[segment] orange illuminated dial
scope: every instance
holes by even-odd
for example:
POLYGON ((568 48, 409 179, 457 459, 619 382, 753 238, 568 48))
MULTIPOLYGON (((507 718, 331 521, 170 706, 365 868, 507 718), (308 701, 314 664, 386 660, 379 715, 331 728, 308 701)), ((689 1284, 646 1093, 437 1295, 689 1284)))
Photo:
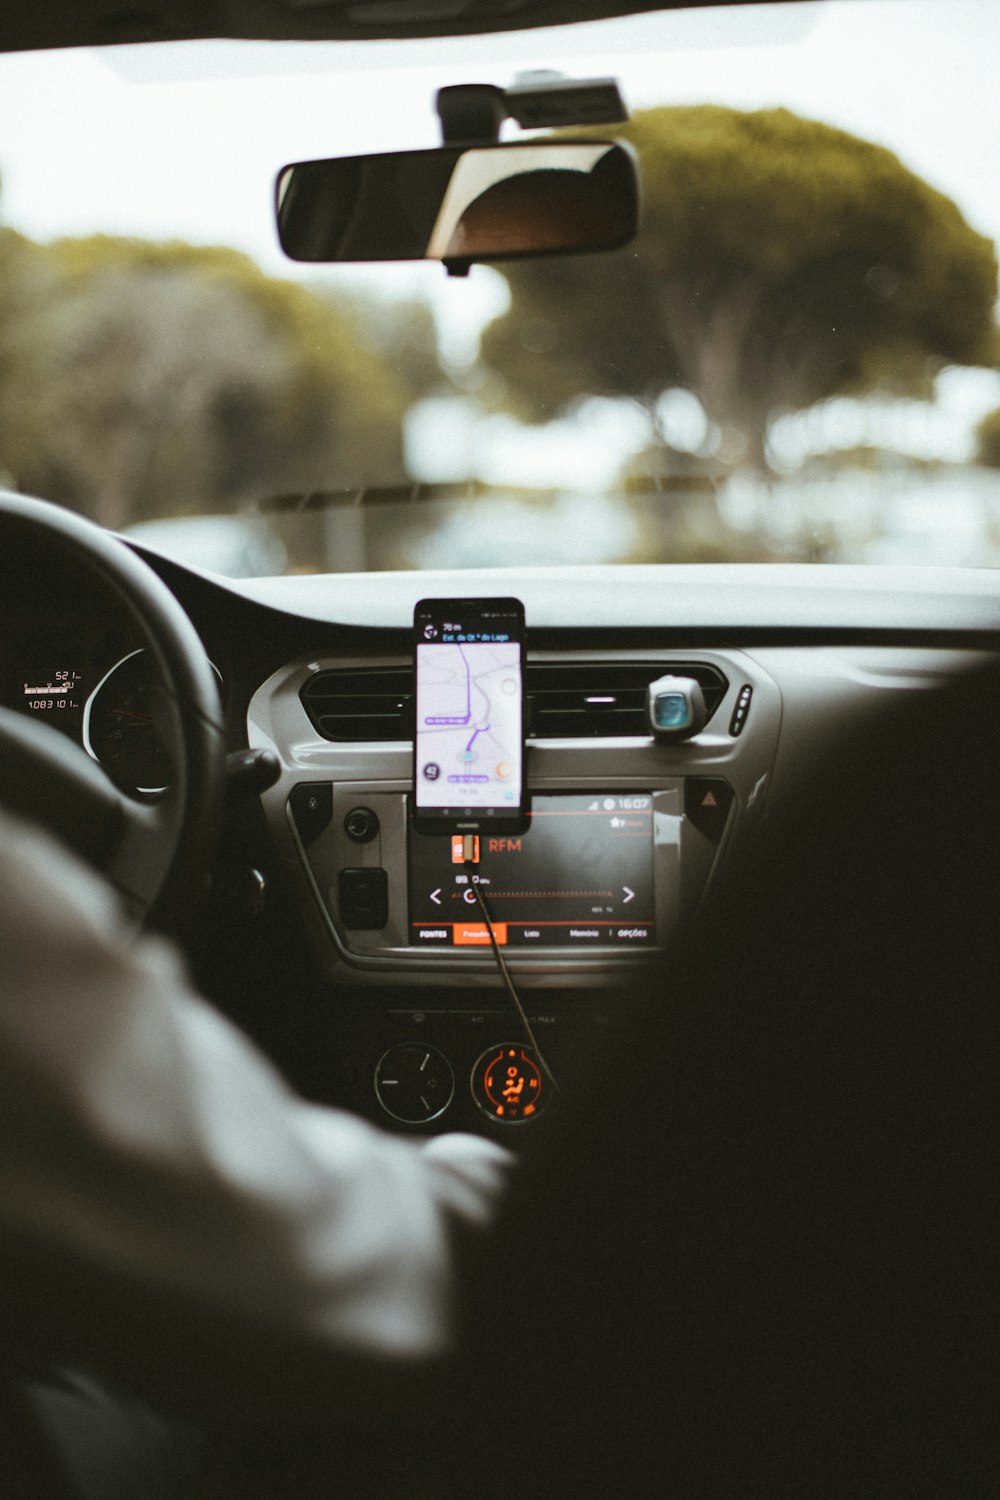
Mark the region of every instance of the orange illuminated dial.
POLYGON ((548 1092, 543 1090, 542 1075, 531 1048, 515 1043, 502 1043, 489 1049, 477 1060, 472 1073, 472 1092, 478 1106, 494 1120, 501 1124, 524 1123, 534 1118, 542 1111, 548 1092))

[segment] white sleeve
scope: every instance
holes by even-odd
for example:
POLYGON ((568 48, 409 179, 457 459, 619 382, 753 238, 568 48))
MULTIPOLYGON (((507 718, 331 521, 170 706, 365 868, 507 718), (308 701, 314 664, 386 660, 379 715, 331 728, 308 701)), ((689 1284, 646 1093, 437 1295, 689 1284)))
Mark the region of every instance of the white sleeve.
POLYGON ((301 1336, 354 1358, 409 1362, 445 1353, 449 1342, 450 1283, 449 1225, 485 1222, 490 1218, 510 1162, 507 1151, 474 1137, 456 1137, 425 1148, 379 1131, 351 1115, 302 1102, 241 1033, 193 993, 173 950, 160 940, 130 936, 103 884, 55 843, 3 814, 0 829, 0 1229, 81 1260, 237 1317, 244 1313, 283 1336, 301 1336))

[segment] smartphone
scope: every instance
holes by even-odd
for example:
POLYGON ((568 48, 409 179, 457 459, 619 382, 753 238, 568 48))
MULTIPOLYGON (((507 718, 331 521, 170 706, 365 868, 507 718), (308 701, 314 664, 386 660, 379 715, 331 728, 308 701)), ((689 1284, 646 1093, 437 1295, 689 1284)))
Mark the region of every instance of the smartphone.
POLYGON ((414 613, 415 697, 413 822, 420 832, 472 832, 487 828, 501 831, 523 826, 527 808, 524 768, 524 607, 514 598, 421 599, 414 613))

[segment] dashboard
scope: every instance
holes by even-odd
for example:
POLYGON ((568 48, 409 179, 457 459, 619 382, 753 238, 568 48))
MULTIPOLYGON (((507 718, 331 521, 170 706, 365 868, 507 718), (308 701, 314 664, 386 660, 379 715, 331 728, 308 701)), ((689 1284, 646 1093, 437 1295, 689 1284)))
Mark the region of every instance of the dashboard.
MULTIPOLYGON (((408 624, 418 597, 496 591, 495 575, 344 575, 231 582, 209 577, 137 548, 170 587, 195 625, 219 679, 231 751, 267 754, 273 772, 264 790, 233 789, 210 902, 191 945, 191 963, 204 990, 253 1034, 303 1092, 411 1133, 463 1127, 511 1138, 543 1117, 556 1098, 552 1081, 599 1048, 651 983, 670 1005, 673 956, 730 860, 751 871, 761 830, 778 828, 790 847, 808 837, 810 800, 832 745, 843 745, 842 774, 851 776, 850 739, 888 699, 924 694, 997 651, 1000 585, 992 572, 778 568, 638 568, 596 570, 525 570, 503 584, 526 603, 529 821, 522 833, 480 838, 471 872, 446 835, 416 833, 411 821, 413 688, 408 624), (646 685, 666 673, 696 677, 705 694, 708 722, 692 739, 665 743, 651 736, 644 710, 646 685), (528 1015, 530 1037, 508 994, 472 889, 473 877, 491 903, 497 943, 528 1015)), ((172 774, 157 734, 156 682, 127 622, 79 580, 53 576, 43 592, 28 569, 5 605, 4 705, 48 721, 82 746, 130 796, 154 801, 172 774)))
MULTIPOLYGON (((528 988, 602 985, 662 952, 676 923, 699 902, 726 834, 760 808, 777 741, 781 698, 769 673, 740 652, 608 651, 529 652, 525 675, 529 716, 527 776, 533 802, 524 834, 481 839, 476 862, 482 887, 502 917, 500 939, 512 968, 528 988), (697 675, 712 685, 713 712, 698 740, 668 747, 654 741, 645 718, 645 687, 666 673, 697 675)), ((467 874, 447 836, 417 833, 410 817, 412 670, 404 658, 317 656, 290 662, 264 682, 249 702, 249 741, 278 755, 283 774, 264 799, 272 834, 292 878, 319 917, 314 929, 332 981, 377 983, 394 974, 413 987, 496 984, 496 968, 467 874)))

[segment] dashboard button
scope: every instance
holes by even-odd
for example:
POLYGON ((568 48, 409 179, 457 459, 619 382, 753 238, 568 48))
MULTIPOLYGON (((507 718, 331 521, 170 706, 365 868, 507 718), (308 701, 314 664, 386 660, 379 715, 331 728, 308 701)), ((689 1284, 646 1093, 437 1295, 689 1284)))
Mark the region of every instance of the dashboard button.
POLYGON ((304 847, 309 847, 331 822, 333 814, 332 784, 328 783, 299 783, 291 789, 288 804, 300 839, 304 847))
POLYGON ((731 736, 737 737, 741 734, 746 721, 753 692, 752 686, 746 684, 740 690, 730 723, 729 732, 731 736))
MULTIPOLYGON (((491 946, 489 931, 485 923, 474 923, 456 922, 453 927, 453 942, 455 946, 472 946, 487 947, 491 946)), ((493 932, 498 946, 505 946, 507 942, 507 923, 493 922, 493 932)))
POLYGON ((360 806, 351 809, 345 816, 343 825, 348 838, 357 843, 364 844, 371 842, 379 832, 379 821, 377 815, 371 808, 360 806))
POLYGON ((700 778, 690 777, 685 779, 685 814, 694 826, 706 837, 716 844, 721 840, 734 798, 732 788, 721 778, 700 778))
POLYGON ((416 1008, 414 1009, 397 1009, 389 1010, 385 1014, 394 1029, 403 1029, 411 1033, 416 1028, 423 1028, 444 1017, 451 1015, 447 1010, 416 1008))
POLYGON ((387 875, 383 868, 345 868, 338 873, 338 903, 340 919, 346 928, 354 930, 376 930, 384 928, 388 920, 388 898, 387 875))

